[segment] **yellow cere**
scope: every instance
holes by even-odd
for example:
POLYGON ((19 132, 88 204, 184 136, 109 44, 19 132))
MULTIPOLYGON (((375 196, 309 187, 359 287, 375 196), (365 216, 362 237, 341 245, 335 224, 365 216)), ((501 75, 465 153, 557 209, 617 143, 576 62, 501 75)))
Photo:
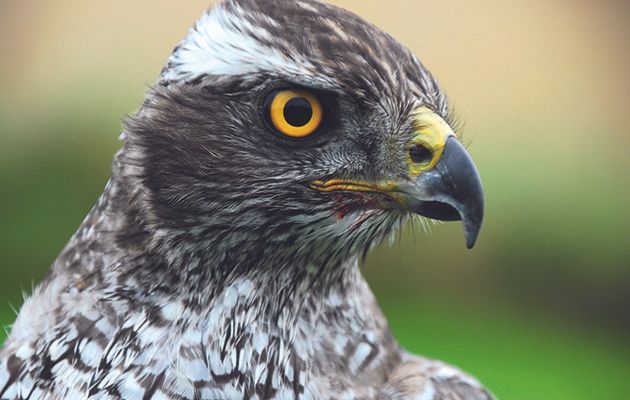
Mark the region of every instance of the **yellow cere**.
POLYGON ((432 160, 428 163, 419 164, 413 162, 407 151, 407 161, 411 177, 416 176, 435 167, 442 155, 446 142, 450 136, 455 136, 452 129, 441 116, 428 108, 423 106, 416 110, 414 114, 414 125, 416 132, 416 136, 410 141, 409 146, 416 145, 420 145, 429 150, 432 154, 432 160))
POLYGON ((279 132, 287 136, 297 138, 305 137, 313 133, 319 126, 322 120, 322 106, 318 99, 312 94, 305 90, 282 90, 277 93, 273 99, 269 110, 272 123, 279 132), (288 122, 285 115, 285 110, 290 101, 295 99, 302 99, 309 103, 312 113, 310 119, 304 124, 300 126, 295 126, 288 122))

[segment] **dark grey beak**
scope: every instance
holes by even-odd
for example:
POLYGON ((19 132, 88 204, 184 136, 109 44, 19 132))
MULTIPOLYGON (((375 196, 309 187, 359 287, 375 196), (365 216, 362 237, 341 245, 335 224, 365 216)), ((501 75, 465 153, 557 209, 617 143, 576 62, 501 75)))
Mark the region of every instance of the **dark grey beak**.
POLYGON ((461 143, 454 137, 450 137, 446 142, 442 156, 434 168, 421 174, 405 191, 408 196, 408 208, 417 214, 434 219, 446 221, 463 220, 467 246, 470 250, 476 242, 482 223, 484 211, 484 196, 480 176, 471 158, 461 143))

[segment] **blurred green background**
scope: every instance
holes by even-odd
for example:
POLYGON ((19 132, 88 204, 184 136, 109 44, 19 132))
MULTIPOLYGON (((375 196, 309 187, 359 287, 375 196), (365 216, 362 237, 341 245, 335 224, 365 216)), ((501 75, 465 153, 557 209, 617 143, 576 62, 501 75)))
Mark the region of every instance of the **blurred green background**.
MULTIPOLYGON (((372 21, 413 49, 440 80, 465 125, 464 136, 483 177, 487 198, 487 218, 476 248, 467 252, 460 224, 443 224, 430 234, 405 230, 393 245, 385 244, 369 256, 364 270, 400 341, 412 351, 447 360, 475 374, 502 399, 626 399, 630 390, 630 159, 627 154, 630 143, 630 2, 609 0, 498 1, 486 0, 444 2, 333 0, 372 21)), ((123 116, 136 109, 170 52, 209 3, 205 0, 181 2, 161 0, 111 1, 106 2, 29 0, 20 2, 0 1, 0 322, 9 328, 23 297, 38 282, 99 195, 107 179, 123 116)))

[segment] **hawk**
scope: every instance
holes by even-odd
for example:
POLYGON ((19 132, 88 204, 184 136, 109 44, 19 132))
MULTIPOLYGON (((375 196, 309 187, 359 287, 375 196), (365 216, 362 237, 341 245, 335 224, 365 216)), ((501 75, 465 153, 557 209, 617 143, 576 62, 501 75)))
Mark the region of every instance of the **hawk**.
POLYGON ((334 6, 307 0, 226 0, 205 13, 176 48, 137 113, 126 121, 122 137, 124 145, 114 158, 111 177, 101 197, 52 266, 49 274, 24 303, 0 354, 0 399, 488 399, 492 397, 475 379, 449 365, 406 353, 393 337, 375 299, 358 268, 358 258, 413 217, 463 221, 468 248, 475 243, 483 218, 483 194, 478 172, 450 125, 447 99, 430 73, 409 50, 365 20, 334 6))

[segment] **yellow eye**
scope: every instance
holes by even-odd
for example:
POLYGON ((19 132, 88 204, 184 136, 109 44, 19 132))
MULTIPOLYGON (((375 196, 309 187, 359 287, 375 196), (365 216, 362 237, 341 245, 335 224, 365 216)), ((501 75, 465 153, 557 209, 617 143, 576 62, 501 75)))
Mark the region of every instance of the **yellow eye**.
POLYGON ((281 133, 287 136, 297 138, 302 138, 311 134, 318 128, 322 121, 322 106, 318 99, 312 94, 305 90, 281 90, 272 95, 271 103, 269 107, 270 119, 275 128, 281 133))

